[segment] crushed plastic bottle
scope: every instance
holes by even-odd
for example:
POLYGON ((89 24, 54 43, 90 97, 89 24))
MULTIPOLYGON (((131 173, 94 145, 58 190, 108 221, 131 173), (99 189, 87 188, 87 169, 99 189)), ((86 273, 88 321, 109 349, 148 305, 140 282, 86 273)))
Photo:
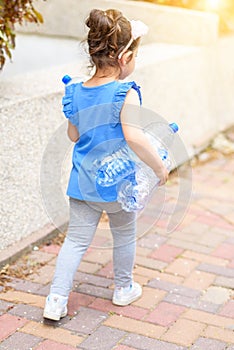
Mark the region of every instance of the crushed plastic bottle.
MULTIPOLYGON (((117 190, 117 200, 121 205, 124 210, 129 212, 143 209, 147 202, 153 190, 159 182, 159 180, 153 170, 137 157, 133 151, 125 144, 124 146, 120 146, 117 150, 100 161, 96 165, 96 171, 95 173, 97 182, 100 186, 107 187, 118 183, 117 190), (135 183, 125 179, 130 174, 135 173, 135 183)), ((169 172, 171 169, 171 159, 170 161, 168 150, 173 141, 174 135, 178 130, 178 125, 175 123, 168 124, 164 123, 152 123, 146 127, 144 131, 149 140, 159 155, 169 172)))
POLYGON ((121 144, 113 153, 107 156, 101 161, 97 160, 95 163, 95 171, 96 181, 100 186, 107 187, 117 184, 121 180, 127 176, 135 172, 137 166, 136 159, 135 155, 126 144, 121 144))
MULTIPOLYGON (((143 162, 139 161, 136 167, 135 177, 137 185, 132 183, 133 182, 123 180, 118 187, 118 195, 117 200, 125 211, 129 212, 133 211, 142 210, 145 206, 152 192, 157 186, 160 181, 152 169, 143 162)), ((168 171, 172 170, 171 169, 171 162, 168 151, 169 147, 173 142, 174 135, 178 130, 178 125, 175 123, 168 124, 162 123, 152 123, 146 127, 144 131, 149 140, 162 160, 164 164, 168 171)))

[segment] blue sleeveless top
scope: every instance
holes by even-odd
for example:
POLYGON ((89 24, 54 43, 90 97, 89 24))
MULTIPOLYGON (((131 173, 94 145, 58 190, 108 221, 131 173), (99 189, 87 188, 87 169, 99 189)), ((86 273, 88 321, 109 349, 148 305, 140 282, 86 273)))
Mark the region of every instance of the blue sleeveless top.
POLYGON ((73 198, 89 201, 100 202, 111 202, 117 200, 117 194, 116 185, 108 187, 102 187, 97 184, 95 178, 95 163, 112 153, 120 143, 126 143, 122 130, 120 119, 120 114, 127 92, 132 88, 138 92, 139 99, 141 105, 141 95, 139 86, 134 82, 126 82, 122 83, 114 81, 103 85, 92 87, 83 86, 82 82, 66 86, 65 91, 65 95, 62 100, 64 113, 71 123, 77 127, 80 137, 74 147, 72 160, 73 166, 71 172, 67 191, 67 195, 73 198))

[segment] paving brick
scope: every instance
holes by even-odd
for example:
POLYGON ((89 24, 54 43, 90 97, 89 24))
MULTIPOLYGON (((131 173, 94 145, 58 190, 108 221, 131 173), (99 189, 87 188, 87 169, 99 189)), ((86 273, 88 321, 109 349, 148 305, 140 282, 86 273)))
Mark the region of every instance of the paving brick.
POLYGON ((136 306, 147 309, 151 309, 155 307, 165 296, 167 293, 168 292, 164 291, 158 289, 146 287, 144 285, 143 290, 142 297, 132 304, 135 306, 136 306))
MULTIPOLYGON (((215 248, 225 240, 225 235, 216 233, 209 231, 202 235, 201 239, 199 239, 199 244, 205 245, 206 246, 215 248)), ((221 258, 224 258, 222 255, 221 258)))
POLYGON ((27 280, 19 279, 14 278, 16 279, 12 279, 10 283, 7 285, 17 290, 29 293, 33 293, 38 291, 41 287, 42 286, 38 283, 35 283, 31 281, 27 280))
POLYGON ((171 283, 178 284, 182 284, 184 280, 185 279, 181 276, 177 276, 167 273, 165 273, 164 271, 159 273, 157 279, 170 282, 171 283))
POLYGON ((2 314, 4 315, 0 316, 0 341, 4 339, 17 330, 25 325, 28 321, 19 317, 14 316, 6 314, 2 314))
POLYGON ((218 308, 219 310, 219 305, 212 303, 204 301, 199 300, 198 298, 194 298, 186 296, 175 294, 168 294, 164 299, 164 301, 171 303, 188 307, 205 311, 210 312, 217 312, 218 308))
POLYGON ((102 287, 109 287, 112 283, 113 285, 113 279, 109 279, 104 277, 97 276, 90 274, 84 273, 79 271, 75 274, 74 281, 76 281, 80 283, 84 283, 91 284, 102 287))
POLYGON ((134 270, 134 275, 136 274, 141 275, 147 277, 151 278, 150 279, 158 277, 160 274, 161 273, 155 270, 153 270, 149 268, 137 265, 135 265, 134 270))
POLYGON ((50 254, 58 255, 59 252, 61 248, 61 246, 53 244, 49 244, 51 245, 46 245, 42 247, 41 251, 46 252, 50 254))
POLYGON ((171 262, 178 256, 183 252, 183 249, 171 245, 165 244, 154 250, 150 256, 151 258, 160 260, 166 262, 171 262))
POLYGON ((210 254, 213 249, 214 248, 204 246, 197 243, 197 244, 195 243, 181 240, 175 239, 172 238, 167 241, 167 244, 171 245, 188 250, 189 250, 204 254, 210 254))
POLYGON ((178 258, 169 265, 165 270, 167 273, 171 273, 177 275, 179 275, 185 277, 189 276, 198 264, 198 263, 192 260, 187 259, 183 258, 178 258))
POLYGON ((41 286, 38 290, 34 292, 34 294, 43 296, 47 296, 50 292, 51 283, 49 283, 49 284, 41 286))
MULTIPOLYGON (((199 222, 196 221, 190 222, 188 226, 181 229, 179 230, 186 233, 189 235, 198 235, 202 234, 206 232, 210 229, 210 226, 204 223, 199 222)), ((199 211, 196 210, 197 215, 198 214, 202 213, 201 212, 199 207, 199 211)))
POLYGON ((28 319, 29 320, 40 321, 43 319, 42 314, 42 309, 31 305, 21 304, 17 304, 16 306, 9 311, 9 314, 16 316, 17 316, 28 319))
POLYGON ((230 244, 234 245, 234 237, 229 237, 224 243, 230 244))
POLYGON ((104 277, 113 279, 114 275, 113 274, 113 265, 112 261, 110 262, 104 267, 99 266, 98 272, 96 271, 94 271, 98 273, 96 274, 104 277))
POLYGON ((135 265, 134 272, 134 276, 136 275, 140 275, 150 278, 148 279, 153 279, 157 278, 160 279, 174 283, 178 284, 182 283, 183 279, 182 277, 176 276, 159 271, 148 268, 141 266, 135 265))
POLYGON ((184 318, 199 322, 201 321, 206 324, 215 326, 227 328, 231 326, 232 322, 232 321, 230 318, 217 315, 198 310, 194 310, 190 309, 191 310, 187 310, 183 315, 183 319, 184 318))
POLYGON ((187 250, 182 253, 182 257, 188 258, 192 260, 194 260, 205 263, 210 264, 222 266, 226 266, 228 262, 228 260, 227 259, 223 259, 212 256, 205 254, 195 252, 190 250, 187 250))
POLYGON ((223 221, 219 216, 204 210, 203 215, 197 217, 198 222, 201 222, 209 225, 212 226, 216 225, 222 227, 223 221))
POLYGON ((20 329, 20 331, 27 334, 31 334, 37 337, 39 337, 56 341, 59 343, 70 345, 75 347, 80 344, 83 340, 84 339, 80 336, 76 335, 68 330, 60 328, 56 328, 49 325, 44 324, 35 322, 33 321, 29 321, 24 327, 20 329))
POLYGON ((115 329, 103 326, 100 326, 94 333, 85 340, 83 341, 81 345, 82 349, 89 350, 101 350, 99 349, 105 350, 109 350, 113 349, 114 346, 118 344, 120 340, 124 337, 126 333, 122 331, 115 329))
POLYGON ((219 305, 226 303, 230 298, 230 290, 229 290, 225 288, 212 286, 207 289, 207 290, 203 295, 201 299, 202 300, 214 303, 215 304, 221 304, 219 305))
POLYGON ((72 350, 76 349, 77 350, 77 348, 67 345, 61 344, 57 342, 49 340, 44 340, 39 346, 34 349, 37 350, 72 350))
POLYGON ((150 268, 154 270, 162 271, 168 265, 164 262, 163 262, 150 258, 140 256, 136 256, 136 264, 145 267, 150 268))
POLYGON ((165 328, 160 326, 154 325, 150 323, 137 320, 134 320, 127 317, 116 315, 114 315, 110 317, 103 323, 107 326, 120 329, 125 331, 143 335, 149 337, 154 338, 158 338, 165 332, 165 328))
POLYGON ((167 238, 159 235, 156 233, 149 233, 145 235, 137 241, 137 245, 141 247, 148 248, 152 250, 152 249, 157 248, 166 242, 167 238))
POLYGON ((158 279, 153 279, 155 280, 150 281, 148 285, 149 286, 155 288, 164 290, 172 294, 176 294, 184 296, 193 297, 199 297, 200 295, 200 291, 195 289, 190 288, 172 283, 158 279))
POLYGON ((204 324, 188 320, 182 319, 178 319, 180 320, 177 320, 161 338, 162 340, 178 344, 184 346, 191 346, 194 342, 199 336, 205 328, 206 327, 204 324))
POLYGON ((29 279, 36 283, 46 285, 44 284, 48 284, 53 278, 55 270, 54 266, 50 265, 46 265, 39 269, 40 270, 33 274, 29 276, 29 279))
POLYGON ((101 249, 96 249, 84 257, 84 261, 101 264, 102 265, 106 265, 112 258, 112 250, 110 249, 106 250, 108 249, 103 250, 101 249))
POLYGON ((108 316, 106 313, 89 308, 85 308, 81 307, 77 315, 70 321, 66 323, 63 327, 72 331, 75 331, 81 333, 87 334, 91 334, 108 316))
POLYGON ((149 280, 149 277, 145 277, 141 275, 138 275, 134 273, 134 281, 138 282, 139 284, 143 286, 148 284, 149 280))
MULTIPOLYGON (((198 221, 205 223, 212 226, 212 225, 226 230, 230 230, 231 233, 233 231, 233 227, 232 225, 227 223, 225 219, 213 220, 215 218, 212 218, 198 217, 198 221)), ((233 216, 232 214, 230 218, 234 217, 233 216)), ((228 219, 228 215, 224 215, 227 217, 228 219)))
MULTIPOLYGON (((86 273, 91 273, 89 274, 95 273, 101 269, 102 265, 101 265, 97 263, 93 263, 85 261, 81 261, 80 265, 79 266, 79 271, 86 273)), ((107 277, 109 276, 104 276, 107 277)))
POLYGON ((19 291, 8 291, 5 293, 1 294, 1 299, 15 303, 23 303, 31 305, 38 307, 44 308, 45 300, 45 298, 44 297, 28 293, 26 293, 19 291))
POLYGON ((225 236, 228 237, 232 237, 233 235, 233 227, 223 227, 215 226, 210 228, 210 232, 219 233, 224 234, 225 231, 225 236))
POLYGON ((143 319, 143 317, 147 314, 148 310, 132 305, 127 306, 123 307, 113 305, 111 301, 97 298, 90 306, 92 308, 98 310, 100 310, 107 313, 114 313, 132 318, 137 319, 143 319))
POLYGON ((187 348, 174 344, 150 338, 135 334, 129 334, 123 341, 124 344, 131 346, 135 346, 139 350, 183 350, 187 349, 187 348))
POLYGON ((218 341, 213 339, 201 338, 199 338, 193 345, 191 348, 191 350, 225 350, 227 344, 223 342, 218 341))
POLYGON ((197 268, 199 270, 216 274, 216 275, 220 275, 225 277, 229 277, 233 278, 234 276, 234 270, 229 268, 220 266, 203 263, 204 264, 200 264, 197 268))
POLYGON ((227 317, 230 317, 234 319, 234 300, 231 300, 225 304, 220 313, 220 315, 227 317))
POLYGON ((230 260, 234 259, 234 244, 223 243, 223 244, 218 247, 212 254, 214 256, 219 257, 223 259, 227 259, 230 260))
POLYGON ((115 350, 138 350, 135 348, 123 345, 118 345, 114 348, 112 349, 115 350))
POLYGON ((205 330, 204 329, 203 336, 207 338, 211 338, 219 340, 223 342, 230 343, 234 344, 234 333, 233 331, 224 329, 220 327, 210 326, 208 326, 205 330))
POLYGON ((93 239, 90 245, 89 249, 93 250, 94 249, 107 248, 111 248, 113 245, 113 241, 111 231, 109 226, 109 222, 107 217, 106 215, 106 219, 107 221, 100 220, 95 234, 93 239))
POLYGON ((54 254, 53 257, 48 263, 48 265, 54 266, 54 268, 55 268, 57 261, 57 255, 55 256, 54 254))
POLYGON ((42 339, 29 334, 25 334, 20 332, 16 332, 18 333, 15 333, 2 342, 0 344, 0 349, 3 350, 28 350, 33 349, 36 345, 40 343, 42 339))
POLYGON ((113 291, 109 289, 92 285, 86 284, 81 284, 79 287, 74 290, 80 293, 87 294, 92 296, 99 297, 107 299, 112 299, 113 291))
MULTIPOLYGON (((2 300, 0 300, 0 311, 6 312, 7 311, 12 308, 15 304, 2 300)), ((1 294, 0 296, 1 298, 1 294)))
POLYGON ((172 304, 164 302, 161 302, 155 309, 154 311, 147 316, 146 321, 158 324, 162 326, 167 327, 177 320, 180 316, 186 309, 185 307, 172 304))
POLYGON ((199 243, 202 236, 202 234, 201 232, 197 232, 192 234, 185 232, 179 231, 175 231, 170 234, 170 238, 191 242, 197 243, 198 241, 199 243))
POLYGON ((214 285, 223 287, 231 289, 234 289, 234 279, 232 278, 225 277, 219 276, 218 276, 213 283, 214 285))
POLYGON ((71 292, 69 296, 68 303, 68 314, 72 316, 77 314, 77 313, 80 308, 80 307, 85 306, 85 307, 92 303, 95 299, 95 297, 79 293, 73 292, 71 292))
POLYGON ((40 250, 36 251, 33 251, 27 255, 28 261, 35 264, 36 263, 44 264, 49 262, 53 259, 53 255, 52 257, 51 254, 48 253, 40 250))
POLYGON ((185 279, 183 285, 190 288, 194 288, 200 290, 204 290, 208 288, 214 281, 216 276, 213 274, 201 271, 192 271, 190 275, 185 279))
MULTIPOLYGON (((189 213, 191 214, 186 213, 186 214, 182 219, 179 217, 181 221, 179 227, 180 225, 180 229, 185 228, 189 226, 190 226, 191 223, 196 222, 197 222, 196 217, 197 219, 197 215, 195 214, 193 214, 189 213)), ((184 208, 182 209, 183 211, 181 212, 184 212, 184 208)), ((176 224, 178 224, 177 221, 176 224)))
POLYGON ((150 255, 152 251, 153 250, 149 248, 145 248, 143 247, 137 246, 137 255, 146 257, 150 255))

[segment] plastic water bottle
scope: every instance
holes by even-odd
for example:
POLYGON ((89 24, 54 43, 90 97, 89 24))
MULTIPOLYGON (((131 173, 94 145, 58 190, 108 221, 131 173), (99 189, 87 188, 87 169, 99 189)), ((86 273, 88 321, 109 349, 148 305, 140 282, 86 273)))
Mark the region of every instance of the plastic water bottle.
POLYGON ((76 84, 82 81, 81 77, 76 77, 72 78, 68 75, 64 75, 66 76, 63 76, 62 81, 66 86, 66 87, 70 85, 76 84))
MULTIPOLYGON (((144 163, 145 162, 139 161, 136 167, 135 178, 137 184, 133 184, 131 181, 126 180, 122 180, 118 187, 118 195, 117 199, 120 204, 125 211, 129 212, 133 211, 142 210, 145 206, 152 192, 157 186, 160 180, 159 179, 151 168, 144 163)), ((163 123, 153 123, 144 129, 145 133, 151 143, 161 158, 164 164, 168 171, 172 170, 171 169, 171 161, 169 157, 168 150, 169 146, 172 144, 174 135, 178 130, 177 124, 173 123, 168 125, 163 123)))
POLYGON ((135 172, 137 168, 137 156, 130 149, 127 144, 120 144, 116 150, 111 154, 106 156, 102 161, 96 160, 94 165, 95 169, 94 171, 95 173, 96 181, 100 186, 104 187, 108 187, 116 184, 124 178, 129 175, 135 172))
MULTIPOLYGON (((100 185, 104 187, 112 186, 120 181, 120 180, 133 173, 138 169, 142 167, 145 163, 143 163, 129 147, 126 143, 121 143, 118 147, 112 154, 108 155, 102 160, 96 160, 95 165, 95 170, 96 182, 100 185)), ((154 147, 163 161, 168 158, 168 151, 164 148, 169 146, 173 141, 174 133, 178 131, 178 126, 174 123, 170 124, 160 123, 152 123, 146 127, 144 131, 149 140, 154 147)))

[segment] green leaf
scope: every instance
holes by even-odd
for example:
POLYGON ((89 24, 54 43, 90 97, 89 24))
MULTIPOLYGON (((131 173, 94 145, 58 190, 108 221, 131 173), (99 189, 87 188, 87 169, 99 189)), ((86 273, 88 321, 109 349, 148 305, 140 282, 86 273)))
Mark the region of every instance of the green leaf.
POLYGON ((42 13, 40 13, 34 8, 32 8, 32 10, 36 16, 37 19, 39 23, 43 23, 44 22, 43 17, 41 14, 42 13))
POLYGON ((8 43, 5 43, 7 44, 3 47, 7 55, 11 60, 12 57, 12 53, 11 55, 10 47, 8 43))

